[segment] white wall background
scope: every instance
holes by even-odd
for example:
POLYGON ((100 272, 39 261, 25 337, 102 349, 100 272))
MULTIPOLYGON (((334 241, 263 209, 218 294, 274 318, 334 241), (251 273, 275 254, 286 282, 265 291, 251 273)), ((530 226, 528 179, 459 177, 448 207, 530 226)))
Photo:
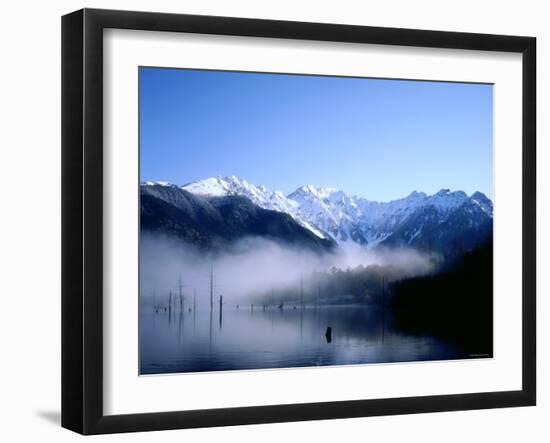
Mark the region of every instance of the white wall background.
POLYGON ((334 442, 342 439, 391 442, 404 440, 414 442, 511 441, 546 442, 550 440, 550 385, 546 378, 550 368, 548 303, 544 298, 549 289, 550 235, 541 230, 550 215, 549 179, 542 176, 550 173, 550 157, 542 155, 544 137, 550 116, 550 96, 543 79, 550 76, 550 30, 544 2, 534 0, 485 2, 466 0, 450 3, 428 0, 381 2, 342 0, 335 2, 284 0, 266 2, 242 0, 191 0, 183 2, 133 0, 87 1, 54 0, 49 2, 13 1, 3 3, 0 47, 0 283, 0 439, 7 442, 30 441, 72 441, 84 438, 59 427, 60 397, 60 16, 82 7, 127 9, 309 21, 537 36, 538 42, 539 248, 539 403, 538 407, 386 417, 135 434, 95 437, 94 441, 180 441, 266 442, 296 441, 300 438, 321 442, 334 442))

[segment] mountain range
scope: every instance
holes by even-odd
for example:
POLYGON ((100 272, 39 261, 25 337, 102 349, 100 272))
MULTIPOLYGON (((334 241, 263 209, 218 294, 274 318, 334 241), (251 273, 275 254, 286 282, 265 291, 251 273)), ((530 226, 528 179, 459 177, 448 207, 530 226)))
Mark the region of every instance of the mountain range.
POLYGON ((141 228, 146 231, 161 231, 206 248, 221 247, 245 236, 260 236, 287 243, 300 245, 320 251, 357 244, 370 248, 403 246, 434 250, 445 254, 457 249, 471 249, 492 236, 493 216, 493 202, 480 191, 468 196, 465 192, 443 189, 432 195, 414 191, 404 198, 387 202, 372 201, 340 190, 309 185, 303 186, 288 195, 252 184, 239 177, 213 177, 179 186, 164 182, 146 182, 141 184, 141 228))

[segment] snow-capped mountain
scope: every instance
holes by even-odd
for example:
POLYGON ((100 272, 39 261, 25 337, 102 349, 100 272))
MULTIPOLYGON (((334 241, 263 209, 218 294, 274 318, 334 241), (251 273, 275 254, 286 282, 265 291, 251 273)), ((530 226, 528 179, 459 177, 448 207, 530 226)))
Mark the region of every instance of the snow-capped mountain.
MULTIPOLYGON (((415 191, 404 198, 387 202, 372 201, 332 188, 323 188, 310 185, 303 186, 286 196, 282 192, 269 190, 263 186, 256 186, 239 177, 225 177, 214 177, 184 185, 180 188, 192 194, 207 198, 227 196, 243 196, 261 208, 289 214, 296 222, 322 239, 333 239, 342 245, 356 243, 372 248, 378 246, 401 246, 405 245, 434 248, 443 250, 459 243, 466 247, 472 246, 492 234, 493 206, 491 200, 479 191, 469 196, 462 191, 442 190, 432 195, 415 191)), ((157 181, 156 186, 172 186, 157 181)), ((144 183, 150 187, 154 183, 144 183)))
POLYGON ((204 250, 213 251, 227 250, 240 241, 249 237, 260 238, 321 254, 334 250, 338 245, 331 237, 321 238, 305 227, 301 225, 287 212, 265 209, 254 203, 247 197, 236 194, 199 195, 189 192, 181 187, 164 183, 143 183, 140 190, 140 230, 145 233, 158 233, 189 244, 204 250))
POLYGON ((255 204, 262 208, 286 213, 290 215, 301 225, 312 232, 321 239, 327 238, 327 235, 319 230, 315 225, 310 223, 300 212, 299 203, 286 197, 281 191, 271 191, 263 186, 256 186, 239 177, 233 176, 228 177, 214 177, 192 183, 182 186, 183 189, 193 194, 211 197, 215 197, 231 195, 239 195, 247 198, 255 204))
POLYGON ((435 194, 431 195, 415 191, 404 198, 387 202, 378 202, 351 195, 339 190, 309 186, 303 186, 288 196, 292 200, 298 202, 300 213, 310 222, 326 232, 340 243, 354 242, 373 247, 378 245, 391 246, 400 246, 407 245, 444 250, 459 244, 465 247, 472 247, 492 234, 492 220, 493 208, 491 200, 478 191, 470 197, 462 191, 441 190, 435 194))
POLYGON ((341 191, 328 188, 316 188, 310 185, 300 188, 289 195, 289 199, 298 202, 300 211, 308 220, 327 232, 334 238, 341 242, 353 241, 359 243, 374 246, 380 243, 390 236, 409 216, 422 207, 432 206, 436 209, 441 222, 454 209, 459 207, 468 200, 468 196, 462 191, 452 192, 448 190, 441 190, 436 194, 429 196, 422 192, 413 192, 404 198, 387 202, 378 202, 351 195, 341 191))

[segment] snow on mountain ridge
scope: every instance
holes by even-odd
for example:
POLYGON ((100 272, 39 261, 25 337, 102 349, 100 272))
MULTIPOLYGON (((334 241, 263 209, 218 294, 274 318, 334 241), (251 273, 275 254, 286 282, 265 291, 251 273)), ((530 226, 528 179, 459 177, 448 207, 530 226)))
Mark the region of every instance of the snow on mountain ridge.
POLYGON ((341 192, 334 188, 326 187, 317 187, 313 185, 305 185, 298 188, 293 194, 298 193, 306 193, 311 194, 318 198, 324 199, 329 197, 332 193, 341 192))
POLYGON ((161 186, 166 187, 177 186, 165 181, 147 181, 143 183, 143 185, 148 186, 161 186))
MULTIPOLYGON (((366 243, 372 247, 384 240, 402 223, 419 208, 432 205, 438 211, 442 222, 448 213, 464 204, 470 198, 462 191, 451 192, 447 189, 443 189, 437 193, 430 196, 422 192, 413 191, 407 197, 387 202, 379 202, 352 195, 332 188, 318 188, 311 186, 303 186, 287 196, 292 200, 297 201, 301 212, 305 218, 327 232, 337 240, 343 242, 355 236, 356 241, 366 243)), ((485 197, 486 201, 491 201, 485 197)))
MULTIPOLYGON (((257 186, 235 176, 217 176, 186 184, 180 188, 195 194, 217 197, 231 195, 238 195, 246 197, 260 207, 289 214, 300 224, 321 238, 331 237, 342 244, 353 242, 367 245, 373 247, 385 240, 413 214, 422 209, 431 207, 435 210, 440 223, 445 221, 449 214, 468 202, 476 205, 488 216, 492 218, 493 210, 492 202, 482 193, 476 192, 469 196, 462 191, 453 191, 443 189, 432 195, 416 191, 403 198, 386 202, 373 201, 332 188, 309 185, 302 186, 286 196, 281 191, 272 191, 263 186, 257 186)), ((170 185, 162 182, 163 186, 170 185)))
POLYGON ((228 184, 219 177, 212 177, 196 182, 190 183, 186 185, 182 186, 182 188, 194 194, 210 196, 214 196, 218 197, 227 195, 229 191, 228 184))
POLYGON ((264 185, 257 186, 248 182, 241 178, 234 176, 223 177, 219 176, 183 185, 182 189, 195 194, 210 196, 217 196, 238 195, 246 197, 255 204, 265 209, 273 210, 286 213, 293 217, 299 224, 312 232, 321 239, 327 238, 325 234, 301 215, 299 211, 298 203, 288 199, 281 191, 270 191, 264 185))

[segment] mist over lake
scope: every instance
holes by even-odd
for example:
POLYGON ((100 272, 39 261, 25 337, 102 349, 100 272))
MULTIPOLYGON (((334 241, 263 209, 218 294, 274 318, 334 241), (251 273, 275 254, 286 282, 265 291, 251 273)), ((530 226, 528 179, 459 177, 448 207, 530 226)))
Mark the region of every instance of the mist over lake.
MULTIPOLYGON (((140 285, 140 371, 145 374, 301 367, 455 359, 459 358, 490 357, 493 345, 476 333, 474 342, 483 343, 481 348, 472 346, 469 336, 477 328, 464 316, 458 329, 469 328, 462 338, 450 337, 445 332, 430 328, 440 313, 432 312, 418 331, 402 326, 403 322, 418 315, 417 311, 430 312, 433 302, 426 306, 421 294, 405 293, 405 303, 417 295, 418 306, 401 309, 404 294, 395 295, 395 287, 419 279, 436 280, 445 263, 440 256, 410 249, 373 251, 365 248, 340 249, 321 255, 257 238, 246 238, 228 251, 205 253, 193 246, 158 234, 144 233, 141 240, 140 285)), ((464 294, 464 301, 472 296, 464 294)))
MULTIPOLYGON (((281 245, 262 238, 245 238, 223 252, 205 252, 191 245, 157 234, 143 233, 140 245, 140 289, 142 302, 150 304, 156 296, 159 302, 164 302, 170 291, 179 296, 179 282, 182 281, 185 300, 195 296, 200 303, 209 303, 211 276, 214 280, 214 296, 224 295, 226 301, 234 304, 252 302, 264 293, 277 294, 277 300, 290 297, 289 292, 301 290, 301 281, 306 280, 306 299, 311 298, 312 293, 317 296, 319 282, 314 279, 315 274, 337 270, 347 270, 371 266, 375 267, 384 266, 394 279, 407 276, 425 275, 434 269, 438 260, 420 252, 404 249, 398 252, 386 250, 376 252, 358 247, 339 249, 329 253, 320 254, 294 247, 281 245)), ((332 304, 337 301, 336 294, 328 298, 332 304)))

